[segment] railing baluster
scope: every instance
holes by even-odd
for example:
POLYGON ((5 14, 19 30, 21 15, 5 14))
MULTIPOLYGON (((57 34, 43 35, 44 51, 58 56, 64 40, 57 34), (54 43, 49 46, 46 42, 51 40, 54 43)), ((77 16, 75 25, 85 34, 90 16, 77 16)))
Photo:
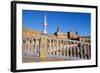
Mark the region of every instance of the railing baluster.
MULTIPOLYGON (((70 57, 71 59, 71 57, 83 59, 90 59, 91 57, 91 45, 88 43, 77 41, 73 40, 69 40, 68 38, 68 40, 62 39, 50 39, 46 40, 48 41, 47 51, 48 49, 47 53, 48 51, 48 57, 59 57, 57 58, 62 57, 66 58, 64 57, 70 57)), ((24 56, 39 57, 41 52, 40 49, 40 44, 43 43, 39 40, 41 39, 36 38, 34 38, 30 37, 32 38, 26 37, 28 38, 23 38, 24 42, 22 45, 22 51, 23 49, 22 54, 24 56)))

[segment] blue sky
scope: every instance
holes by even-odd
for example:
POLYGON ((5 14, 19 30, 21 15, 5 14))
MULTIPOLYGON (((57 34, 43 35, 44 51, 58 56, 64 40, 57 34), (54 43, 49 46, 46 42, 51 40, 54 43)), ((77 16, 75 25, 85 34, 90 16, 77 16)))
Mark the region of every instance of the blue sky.
POLYGON ((91 33, 91 14, 89 13, 84 13, 68 12, 58 12, 48 11, 44 11, 28 10, 23 10, 22 15, 22 23, 23 27, 37 30, 42 31, 43 31, 43 27, 42 22, 43 24, 43 18, 46 13, 47 19, 47 31, 48 33, 52 33, 56 32, 57 28, 58 25, 60 27, 60 31, 63 32, 73 31, 74 32, 79 31, 77 32, 81 35, 90 35, 91 33))

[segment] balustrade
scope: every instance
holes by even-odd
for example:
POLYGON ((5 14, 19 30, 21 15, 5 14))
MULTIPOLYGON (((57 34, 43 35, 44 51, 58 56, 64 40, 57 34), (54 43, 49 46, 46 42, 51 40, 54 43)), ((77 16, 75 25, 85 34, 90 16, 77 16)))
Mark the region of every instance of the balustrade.
MULTIPOLYGON (((65 57, 63 58, 69 57, 83 59, 90 59, 91 57, 91 47, 89 46, 92 46, 88 43, 78 41, 66 39, 67 40, 63 39, 47 39, 48 42, 44 44, 47 44, 47 51, 48 57, 59 57, 57 58, 61 57, 65 57)), ((40 41, 40 38, 30 38, 26 37, 28 38, 23 38, 23 43, 22 47, 23 53, 22 51, 23 56, 28 56, 39 57, 41 52, 40 50, 41 46, 39 45, 43 42, 40 41)), ((44 52, 46 52, 45 50, 44 52)))
POLYGON ((40 43, 39 39, 35 38, 23 38, 23 42, 24 40, 23 45, 22 47, 23 49, 22 48, 23 52, 22 50, 23 56, 32 56, 36 57, 40 55, 39 54, 40 43))
POLYGON ((50 44, 48 49, 49 49, 53 52, 49 54, 53 56, 51 57, 72 57, 82 59, 90 59, 91 55, 91 54, 90 50, 91 52, 90 48, 91 50, 90 45, 91 44, 87 43, 73 40, 69 40, 57 39, 55 40, 51 39, 47 39, 53 42, 49 42, 52 44, 50 44))

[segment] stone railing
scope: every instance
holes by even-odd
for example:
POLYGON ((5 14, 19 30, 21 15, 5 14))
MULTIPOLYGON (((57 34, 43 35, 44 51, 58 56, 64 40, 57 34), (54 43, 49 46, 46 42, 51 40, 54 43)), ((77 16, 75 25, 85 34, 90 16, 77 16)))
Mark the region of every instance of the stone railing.
POLYGON ((61 57, 68 58, 69 56, 69 58, 84 59, 90 59, 91 57, 91 48, 90 45, 91 47, 90 43, 83 42, 72 40, 66 39, 68 40, 62 39, 48 39, 48 57, 61 57))
POLYGON ((36 37, 35 38, 31 37, 31 38, 28 37, 24 38, 23 39, 23 48, 22 46, 23 50, 23 56, 39 57, 56 57, 61 58, 59 57, 68 58, 83 59, 90 59, 91 57, 91 47, 90 43, 82 42, 73 40, 65 39, 52 39, 44 37, 38 37, 40 38, 36 37))
POLYGON ((40 52, 39 50, 40 48, 40 38, 31 38, 27 37, 29 38, 23 38, 22 51, 23 56, 31 56, 38 57, 40 52))

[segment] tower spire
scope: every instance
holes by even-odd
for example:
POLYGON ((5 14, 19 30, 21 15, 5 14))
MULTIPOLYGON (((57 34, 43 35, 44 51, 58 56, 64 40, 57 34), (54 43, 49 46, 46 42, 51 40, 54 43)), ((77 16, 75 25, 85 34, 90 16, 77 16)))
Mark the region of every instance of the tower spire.
POLYGON ((57 32, 60 32, 60 29, 58 25, 57 28, 57 32))
POLYGON ((46 29, 47 25, 46 18, 46 13, 44 16, 43 27, 43 33, 47 33, 46 29))

